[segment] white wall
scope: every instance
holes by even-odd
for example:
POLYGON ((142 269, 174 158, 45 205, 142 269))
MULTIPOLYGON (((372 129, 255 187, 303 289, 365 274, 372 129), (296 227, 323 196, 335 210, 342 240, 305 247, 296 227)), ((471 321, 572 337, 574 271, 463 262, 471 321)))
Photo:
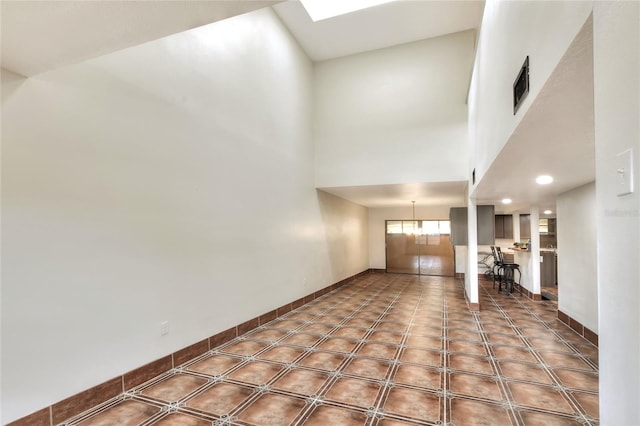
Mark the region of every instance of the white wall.
POLYGON ((638 284, 640 252, 640 165, 638 159, 640 152, 640 14, 640 2, 595 2, 593 15, 594 29, 594 86, 596 165, 596 213, 598 257, 600 402, 600 416, 602 425, 640 425, 640 333, 640 288, 638 284), (616 155, 629 148, 634 148, 635 191, 632 195, 617 196, 616 155))
POLYGON ((594 332, 598 333, 598 313, 596 223, 596 183, 591 183, 562 194, 556 199, 558 252, 558 309, 581 323, 594 332))
POLYGON ((473 57, 474 32, 468 31, 451 35, 316 63, 314 83, 315 95, 314 129, 316 177, 316 186, 321 187, 439 181, 457 181, 467 179, 467 109, 465 103, 473 57))
POLYGON ((494 1, 486 1, 469 94, 470 164, 465 176, 471 177, 471 170, 476 169, 476 186, 480 181, 509 138, 535 98, 591 12, 592 5, 590 1, 579 2, 569 1, 494 1), (530 92, 514 117, 512 101, 512 85, 527 55, 530 55, 530 92))
POLYGON ((3 71, 2 146, 2 423, 9 422, 85 389, 368 268, 367 209, 314 190, 311 124, 312 64, 270 10, 261 10, 25 80, 3 71), (160 338, 160 321, 170 321, 170 334, 160 338))
POLYGON ((603 425, 640 425, 640 382, 635 378, 640 377, 640 291, 638 284, 640 251, 639 174, 635 175, 636 190, 634 194, 622 197, 616 195, 616 154, 630 147, 635 149, 635 170, 639 171, 640 131, 638 119, 640 115, 640 3, 633 1, 603 2, 505 2, 491 1, 486 4, 469 98, 470 157, 479 182, 509 137, 566 50, 592 11, 594 24, 594 77, 596 172, 596 204, 598 316, 600 383, 600 420, 603 425), (526 55, 531 55, 531 91, 517 115, 513 116, 510 93, 513 80, 526 55))

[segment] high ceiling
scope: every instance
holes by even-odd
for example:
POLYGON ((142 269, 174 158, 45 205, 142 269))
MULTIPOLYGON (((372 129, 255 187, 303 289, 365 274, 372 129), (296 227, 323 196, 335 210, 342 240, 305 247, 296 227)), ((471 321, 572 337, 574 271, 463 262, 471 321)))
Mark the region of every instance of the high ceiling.
MULTIPOLYGON (((471 29, 477 29, 481 21, 484 2, 479 0, 465 1, 403 0, 313 23, 299 1, 262 1, 240 0, 193 1, 187 0, 161 1, 25 1, 1 0, 2 53, 2 67, 18 74, 31 76, 60 67, 76 63, 253 10, 274 5, 275 11, 312 60, 323 60, 382 48, 471 29)), ((327 191, 366 206, 381 206, 404 205, 408 199, 415 199, 418 203, 463 205, 465 182, 450 183, 421 183, 359 187, 325 188, 327 191)))
POLYGON ((2 0, 0 4, 2 40, 2 67, 17 74, 32 76, 59 67, 72 64, 254 10, 274 5, 274 9, 312 60, 320 60, 357 53, 475 28, 480 25, 483 1, 457 1, 401 0, 314 23, 309 17, 299 1, 265 0, 217 0, 213 1, 183 0, 158 1, 62 0, 37 1, 15 0, 2 0))
MULTIPOLYGON (((289 1, 277 4, 273 8, 310 58, 315 61, 331 59, 472 29, 478 29, 481 23, 484 1, 452 1, 411 0, 407 1, 397 1, 325 20, 313 22, 299 1, 289 1)), ((412 199, 419 205, 442 206, 461 206, 465 204, 467 182, 416 182, 399 184, 322 188, 322 190, 367 207, 381 207, 404 206, 412 199)))
POLYGON ((1 21, 1 68, 26 76, 31 76, 63 66, 77 63, 136 45, 271 5, 279 1, 229 0, 203 1, 177 0, 169 1, 104 1, 100 0, 46 1, 2 0, 0 4, 1 21))
POLYGON ((444 35, 472 29, 478 29, 482 18, 484 2, 476 0, 463 1, 405 0, 392 2, 329 19, 313 22, 299 1, 289 1, 277 4, 273 8, 312 60, 316 61, 325 60, 444 35))
MULTIPOLYGON (((1 67, 19 74, 31 76, 257 9, 271 6, 313 61, 324 60, 471 29, 479 29, 484 3, 479 1, 403 0, 313 23, 298 1, 217 0, 213 1, 183 0, 161 1, 57 1, 1 0, 1 67)), ((583 33, 574 43, 527 113, 509 141, 474 192, 480 202, 495 204, 506 212, 527 209, 530 204, 538 204, 543 208, 553 208, 557 194, 595 179, 593 160, 593 71, 590 33, 583 33), (551 187, 539 188, 530 178, 540 170, 553 174, 557 180, 551 187), (499 202, 505 195, 517 201, 508 208, 501 207, 499 202)), ((417 182, 394 185, 330 188, 324 190, 366 206, 375 207, 405 205, 408 200, 416 200, 419 204, 464 205, 466 182, 417 182)))

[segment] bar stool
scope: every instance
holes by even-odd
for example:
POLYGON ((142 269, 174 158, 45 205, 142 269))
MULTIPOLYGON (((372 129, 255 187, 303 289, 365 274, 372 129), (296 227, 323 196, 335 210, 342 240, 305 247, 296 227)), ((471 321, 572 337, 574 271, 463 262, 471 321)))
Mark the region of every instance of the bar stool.
MULTIPOLYGON (((490 246, 491 251, 494 261, 492 269, 491 267, 491 272, 493 283, 493 287, 495 290, 496 281, 500 282, 500 273, 502 266, 502 262, 501 257, 498 253, 499 247, 494 246, 490 246)), ((500 284, 499 287, 500 290, 500 284)))
POLYGON ((513 263, 508 263, 504 261, 504 256, 501 251, 500 247, 496 247, 495 249, 499 259, 500 259, 500 268, 503 274, 499 275, 499 282, 498 291, 501 292, 503 282, 508 295, 513 291, 514 284, 518 284, 519 292, 522 296, 522 288, 519 283, 515 281, 515 271, 518 271, 518 281, 522 280, 521 279, 521 272, 519 268, 519 264, 513 263))

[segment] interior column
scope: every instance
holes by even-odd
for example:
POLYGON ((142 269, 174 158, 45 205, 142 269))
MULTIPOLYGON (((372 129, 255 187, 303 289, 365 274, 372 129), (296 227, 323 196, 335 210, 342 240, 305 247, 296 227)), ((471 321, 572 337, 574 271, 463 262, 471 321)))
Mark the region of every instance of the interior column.
POLYGON ((468 257, 467 262, 467 270, 465 276, 465 289, 471 310, 479 310, 478 274, 478 256, 477 233, 477 205, 475 199, 468 198, 467 212, 468 218, 467 222, 468 228, 467 227, 468 238, 467 253, 468 257))

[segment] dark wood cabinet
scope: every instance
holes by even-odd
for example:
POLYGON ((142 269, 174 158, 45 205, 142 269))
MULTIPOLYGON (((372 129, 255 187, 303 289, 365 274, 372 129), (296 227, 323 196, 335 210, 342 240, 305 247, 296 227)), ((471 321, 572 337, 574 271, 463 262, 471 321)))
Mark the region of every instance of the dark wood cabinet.
POLYGON ((457 207, 455 208, 451 208, 449 216, 451 232, 451 241, 452 245, 467 245, 468 241, 467 226, 467 207, 457 207))
MULTIPOLYGON (((495 229, 494 214, 495 210, 493 205, 482 205, 477 207, 477 245, 491 245, 495 244, 495 229)), ((450 208, 451 241, 453 245, 468 245, 467 214, 467 207, 450 208)))
POLYGON ((495 222, 495 239, 513 239, 513 219, 512 215, 495 215, 494 224, 495 222))
POLYGON ((557 255, 553 252, 545 251, 541 253, 542 262, 540 264, 540 277, 541 287, 555 287, 556 283, 557 275, 556 269, 557 265, 556 258, 557 255))
POLYGON ((495 222, 494 224, 495 209, 493 205, 481 205, 477 207, 477 245, 495 245, 495 222))
POLYGON ((531 238, 530 214, 521 215, 519 216, 520 218, 520 241, 525 241, 531 238))

